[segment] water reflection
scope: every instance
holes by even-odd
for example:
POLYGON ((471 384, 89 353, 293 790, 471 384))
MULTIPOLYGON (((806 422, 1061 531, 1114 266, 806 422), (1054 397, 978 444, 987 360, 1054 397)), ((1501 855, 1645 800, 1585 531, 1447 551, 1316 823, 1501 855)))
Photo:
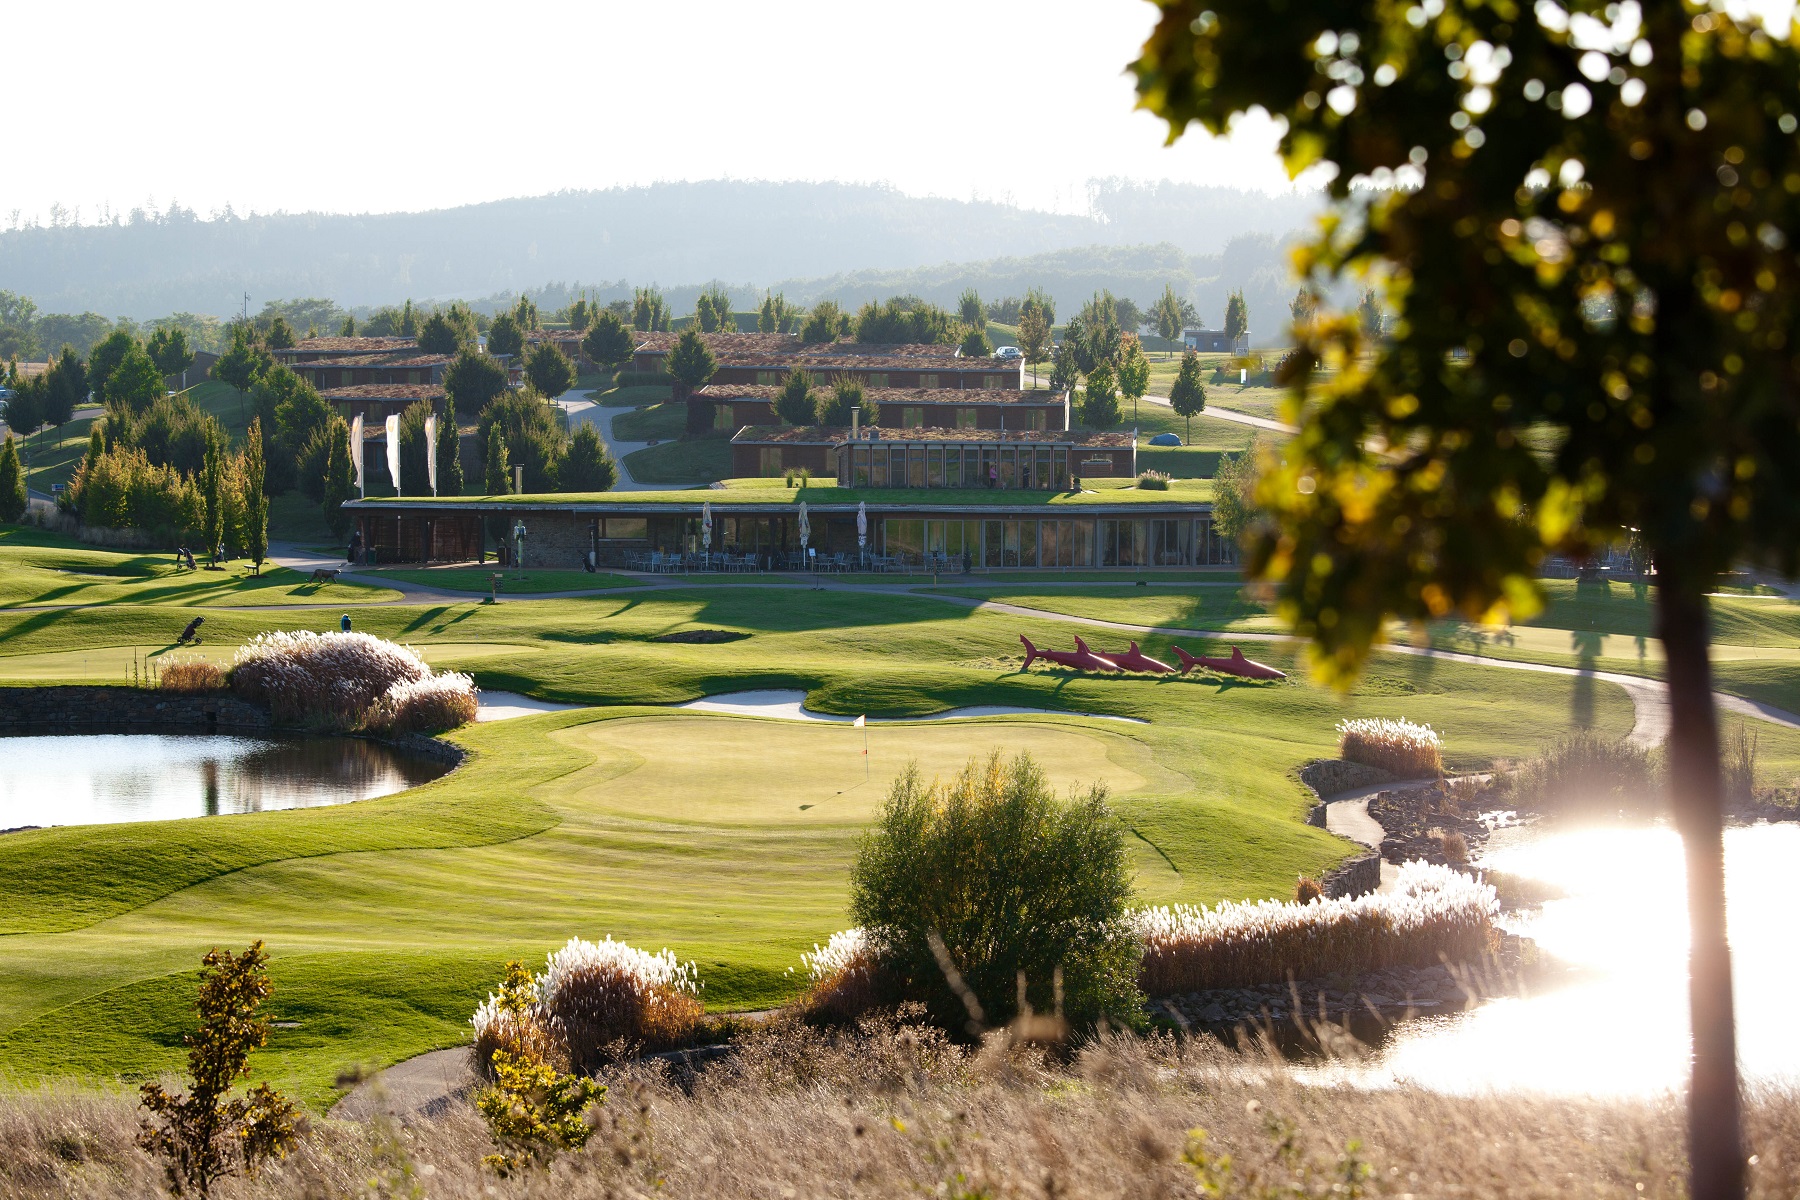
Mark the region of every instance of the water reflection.
POLYGON ((0 828, 121 822, 245 813, 336 804, 391 794, 436 778, 447 770, 444 764, 377 743, 351 738, 259 738, 211 735, 102 734, 0 737, 0 828))
MULTIPOLYGON (((1526 997, 1491 1001, 1468 1013, 1418 1020, 1393 1029, 1370 1063, 1338 1068, 1308 1068, 1305 1073, 1374 1085, 1403 1082, 1444 1092, 1521 1090, 1602 1095, 1642 1095, 1685 1086, 1688 1068, 1685 877, 1679 837, 1669 828, 1546 831, 1539 825, 1497 831, 1488 844, 1483 865, 1555 884, 1566 896, 1504 921, 1510 930, 1534 938, 1545 952, 1575 968, 1566 981, 1526 997)), ((1746 1080, 1800 1082, 1800 1032, 1794 1028, 1792 998, 1800 988, 1800 959, 1794 953, 1792 889, 1786 874, 1800 858, 1800 825, 1786 824, 1728 830, 1725 836, 1729 932, 1733 949, 1740 1059, 1746 1080)))

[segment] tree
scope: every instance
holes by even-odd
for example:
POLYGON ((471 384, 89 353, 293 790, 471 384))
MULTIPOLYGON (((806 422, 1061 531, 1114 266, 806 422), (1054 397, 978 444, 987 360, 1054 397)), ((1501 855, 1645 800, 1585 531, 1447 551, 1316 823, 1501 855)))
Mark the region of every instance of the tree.
POLYGON ((340 336, 345 337, 353 337, 357 335, 357 329, 355 318, 351 315, 346 315, 345 319, 339 331, 340 336))
POLYGON ((1073 388, 1080 381, 1080 368, 1076 350, 1077 340, 1066 336, 1058 345, 1053 359, 1050 377, 1050 387, 1056 391, 1066 391, 1073 388))
POLYGON ((184 330, 179 327, 156 329, 146 345, 147 352, 165 378, 180 375, 193 363, 195 357, 184 330))
POLYGON ((419 325, 412 301, 408 298, 405 302, 404 307, 400 315, 397 332, 400 337, 417 338, 419 334, 419 325))
POLYGON ((616 370, 631 359, 636 342, 619 317, 610 311, 600 311, 594 317, 581 342, 583 351, 591 361, 605 368, 616 370))
MULTIPOLYGON (((274 365, 272 357, 256 343, 250 330, 240 325, 234 328, 232 346, 214 365, 213 374, 241 392, 248 392, 259 377, 274 365)), ((89 371, 91 387, 103 393, 104 379, 94 354, 90 354, 89 371)))
POLYGON ((484 463, 484 494, 488 496, 505 495, 511 493, 511 477, 503 429, 496 423, 489 426, 485 441, 486 449, 484 463))
POLYGON ((163 377, 142 347, 134 343, 126 355, 108 376, 105 391, 105 399, 109 405, 119 406, 136 415, 142 414, 159 398, 167 394, 163 377))
POLYGON ((351 518, 342 506, 354 496, 355 486, 354 464, 350 454, 348 426, 340 419, 331 426, 325 464, 325 486, 322 506, 326 522, 335 537, 342 539, 349 527, 351 518))
POLYGON ((112 372, 138 342, 131 333, 123 329, 118 329, 107 335, 89 351, 87 360, 89 385, 94 393, 104 396, 107 382, 112 372))
POLYGON ((616 465, 593 424, 583 423, 574 431, 561 471, 561 487, 563 491, 584 493, 609 491, 617 479, 616 465))
POLYGON ((536 304, 526 296, 522 294, 515 305, 512 315, 517 326, 523 331, 531 331, 539 329, 539 311, 536 304))
POLYGON ((682 332, 669 352, 667 358, 669 374, 684 388, 690 390, 704 386, 716 371, 716 360, 695 327, 691 325, 682 332))
POLYGON ((1118 402, 1116 378, 1112 366, 1100 362, 1087 377, 1080 415, 1082 424, 1091 429, 1108 429, 1117 424, 1121 416, 1118 402))
POLYGON ((865 425, 872 426, 878 424, 878 408, 867 399, 862 384, 854 378, 839 375, 828 392, 819 392, 816 397, 815 423, 824 426, 848 426, 852 424, 853 414, 861 412, 860 421, 865 425))
POLYGON ((1289 381, 1304 402, 1301 431, 1258 491, 1277 527, 1252 543, 1251 569, 1273 581, 1327 677, 1348 678, 1395 615, 1414 622, 1457 614, 1523 618, 1542 602, 1535 571, 1547 552, 1582 555, 1637 530, 1657 567, 1656 630, 1663 642, 1672 729, 1667 749, 1675 823, 1684 841, 1690 927, 1689 1194, 1697 1200, 1742 1196, 1746 1182, 1724 897, 1718 729, 1709 662, 1707 597, 1721 572, 1746 561, 1793 573, 1800 564, 1800 436, 1790 403, 1800 379, 1791 342, 1800 278, 1792 247, 1800 226, 1800 145, 1793 136, 1800 47, 1787 33, 1706 5, 1647 4, 1630 40, 1586 39, 1607 26, 1589 2, 1509 13, 1459 4, 1414 26, 1403 6, 1302 0, 1283 11, 1284 37, 1269 38, 1265 6, 1246 0, 1169 0, 1135 68, 1141 100, 1178 134, 1193 120, 1220 134, 1237 114, 1260 108, 1286 124, 1282 149, 1290 172, 1328 164, 1333 231, 1297 251, 1297 265, 1332 282, 1372 269, 1391 279, 1392 330, 1373 347, 1352 319, 1320 323, 1299 343, 1289 381), (1386 171, 1403 187, 1353 192, 1350 183, 1386 171))
POLYGON ((89 388, 87 366, 72 347, 65 345, 57 358, 44 373, 45 391, 43 418, 45 423, 59 428, 72 417, 74 409, 88 398, 89 388))
POLYGON ((879 305, 872 301, 859 308, 855 321, 854 336, 858 342, 884 344, 950 344, 957 340, 956 320, 948 311, 913 296, 896 296, 879 305))
POLYGON ((580 297, 571 302, 565 313, 568 327, 572 332, 580 333, 588 329, 598 310, 597 306, 590 298, 580 297))
POLYGON ((215 436, 208 436, 199 482, 201 497, 204 504, 203 537, 208 558, 212 566, 218 566, 218 547, 224 542, 225 492, 227 476, 228 447, 221 428, 215 436))
POLYGON ((502 429, 507 460, 510 465, 522 469, 525 491, 535 493, 557 491, 560 465, 566 451, 568 436, 558 419, 558 410, 534 390, 527 388, 509 392, 490 403, 478 417, 478 435, 485 441, 493 427, 502 429))
POLYGON ((1037 365, 1045 361, 1051 342, 1050 328, 1042 308, 1028 300, 1021 308, 1018 324, 1019 346, 1027 361, 1032 366, 1034 383, 1037 365))
POLYGON ((1303 284, 1297 291, 1290 305, 1290 314, 1292 325, 1297 329, 1303 326, 1315 316, 1320 308, 1321 298, 1317 290, 1311 284, 1303 284))
POLYGON ((702 332, 736 332, 736 324, 730 297, 722 288, 715 284, 704 289, 696 300, 696 319, 702 332))
POLYGON ((458 354, 464 347, 473 343, 473 330, 454 319, 454 314, 446 311, 436 311, 427 316, 419 328, 417 343, 420 349, 428 354, 451 356, 458 354))
POLYGON ((448 403, 458 411, 478 413, 490 402, 507 391, 507 372, 496 359, 465 346, 446 370, 443 381, 448 403))
POLYGON ((1379 297, 1376 291, 1371 288, 1363 292, 1357 308, 1357 317, 1363 337, 1372 342, 1380 338, 1383 331, 1384 317, 1379 297))
POLYGON ((1050 294, 1041 288, 1034 286, 1028 290, 1024 304, 1034 304, 1043 312, 1047 325, 1053 328, 1055 324, 1055 303, 1050 294))
POLYGON ((772 295, 766 294, 758 315, 758 333, 775 333, 777 323, 772 295))
POLYGON ((801 341, 806 344, 821 344, 833 342, 839 335, 839 330, 845 316, 835 301, 823 300, 814 305, 801 329, 801 341))
POLYGON ((464 489, 464 478, 461 455, 461 436, 455 404, 447 398, 439 421, 435 451, 437 462, 438 494, 444 496, 461 496, 464 489))
POLYGON ((494 318, 487 335, 487 349, 490 354, 497 356, 515 356, 522 352, 524 344, 524 336, 515 319, 509 313, 502 313, 494 318))
POLYGON ((1239 340, 1247 336, 1249 327, 1247 306, 1241 289, 1234 289, 1228 297, 1223 329, 1229 343, 1235 347, 1239 340))
POLYGON ((552 400, 566 392, 575 384, 577 376, 573 363, 553 341, 544 340, 531 350, 525 365, 526 380, 542 395, 552 400))
POLYGON ((28 508, 28 495, 14 436, 9 432, 0 448, 0 522, 17 523, 28 508))
POLYGON ((989 357, 993 354, 993 347, 987 336, 984 328, 970 327, 962 338, 960 346, 960 353, 964 358, 989 357))
POLYGON ((1122 336, 1118 367, 1116 372, 1120 394, 1132 402, 1134 424, 1138 417, 1137 401, 1147 392, 1150 379, 1150 365, 1143 351, 1137 334, 1127 333, 1122 336))
POLYGON ((256 1015, 260 1006, 274 991, 266 972, 267 956, 259 940, 239 956, 215 948, 204 957, 197 1005, 200 1021, 197 1032, 186 1037, 190 1078, 185 1095, 172 1095, 159 1083, 145 1083, 140 1090, 141 1104, 149 1115, 142 1126, 138 1144, 164 1160, 168 1187, 177 1197, 191 1192, 201 1200, 207 1200, 216 1182, 237 1173, 232 1152, 241 1155, 245 1171, 252 1176, 266 1159, 283 1157, 297 1142, 298 1107, 263 1083, 238 1098, 229 1098, 239 1078, 249 1076, 248 1054, 267 1045, 270 1024, 256 1015))
POLYGON ((971 287, 964 290, 959 298, 958 314, 963 324, 971 329, 979 329, 985 331, 986 321, 986 310, 975 288, 971 287))
POLYGON ((269 350, 291 349, 297 342, 297 337, 284 316, 276 315, 264 337, 264 343, 269 350))
POLYGON ((1174 342, 1180 340, 1185 327, 1181 302, 1171 285, 1166 284, 1164 291, 1152 309, 1152 321, 1159 336, 1168 341, 1174 342))
POLYGON ((1212 526, 1216 535, 1233 542, 1242 542, 1254 526, 1261 512, 1256 502, 1258 445, 1253 437, 1251 445, 1244 451, 1234 455, 1222 455, 1215 471, 1212 526))
POLYGON ((1184 353, 1177 377, 1170 390, 1170 400, 1173 411, 1187 419, 1187 442, 1191 443, 1191 418, 1205 411, 1206 397, 1198 355, 1194 350, 1188 349, 1184 353))
POLYGON ((245 551, 251 559, 258 575, 267 552, 269 499, 265 491, 266 469, 263 434, 260 418, 252 418, 242 456, 240 509, 245 551))
POLYGON ((1132 887, 1124 825, 1108 809, 1105 786, 1099 784, 1060 803, 1050 782, 1028 754, 1005 762, 997 751, 986 761, 973 760, 950 782, 926 784, 915 763, 892 784, 876 826, 863 842, 851 871, 851 917, 881 942, 880 961, 905 998, 922 1000, 937 1023, 973 1037, 1020 1014, 1021 999, 1040 1013, 1056 1013, 1084 1026, 1108 1020, 1132 1025, 1142 1002, 1135 983, 1139 952, 1123 918, 1132 887))
POLYGON ((5 410, 6 423, 11 431, 27 439, 42 426, 47 405, 47 373, 21 377, 13 385, 13 396, 6 401, 5 410))
POLYGON ((632 312, 633 327, 639 331, 662 331, 668 328, 668 319, 667 305, 660 291, 654 288, 641 288, 635 290, 632 312))
POLYGON ((812 392, 813 381, 810 375, 799 367, 794 367, 787 375, 773 405, 779 419, 790 425, 806 425, 814 422, 817 408, 812 392))

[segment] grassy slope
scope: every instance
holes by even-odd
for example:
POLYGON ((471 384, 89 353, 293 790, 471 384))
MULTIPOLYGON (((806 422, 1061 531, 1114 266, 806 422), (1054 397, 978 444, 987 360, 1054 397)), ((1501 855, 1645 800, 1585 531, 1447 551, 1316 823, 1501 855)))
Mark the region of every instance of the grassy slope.
POLYGON ((170 554, 119 553, 89 547, 67 538, 24 527, 0 526, 0 607, 103 604, 178 605, 263 605, 343 603, 350 604, 399 599, 398 592, 352 584, 314 584, 298 573, 270 565, 257 577, 245 561, 230 562, 220 571, 177 569, 170 554))
MULTIPOLYGON (((843 734, 772 726, 735 757, 713 751, 735 719, 695 717, 692 744, 669 739, 660 764, 645 744, 583 733, 596 714, 574 712, 474 728, 457 735, 479 755, 460 771, 412 793, 354 806, 208 821, 31 833, 0 838, 0 908, 21 932, 0 940, 0 1070, 136 1074, 176 1064, 180 1052, 171 1017, 205 948, 268 937, 279 984, 302 1028, 278 1033, 271 1073, 318 1103, 337 1069, 355 1060, 386 1062, 464 1037, 462 1022, 507 955, 539 956, 571 935, 616 935, 698 960, 714 1005, 759 1005, 784 994, 796 955, 843 923, 844 879, 862 813, 744 820, 665 800, 675 791, 713 804, 752 777, 745 762, 789 778, 808 763, 790 798, 830 787, 840 756, 798 745, 843 734), (715 783, 667 772, 716 770, 715 783)), ((819 709, 903 715, 986 701, 1144 717, 1145 725, 1026 717, 988 726, 1000 746, 1034 737, 1043 753, 1143 780, 1119 791, 1118 810, 1131 829, 1145 898, 1190 901, 1285 893, 1296 870, 1317 870, 1344 853, 1343 844, 1300 822, 1308 800, 1287 773, 1295 763, 1330 750, 1333 724, 1347 714, 1404 715, 1446 728, 1459 766, 1516 754, 1572 709, 1613 733, 1630 724, 1630 706, 1617 691, 1447 664, 1381 660, 1357 694, 1345 700, 1298 682, 1261 687, 1210 680, 1096 679, 1017 669, 1017 634, 1054 641, 1067 627, 970 612, 929 599, 736 586, 483 607, 476 602, 363 609, 357 627, 421 644, 439 664, 472 670, 482 684, 582 702, 663 704, 753 686, 805 687, 819 709), (715 647, 658 644, 648 638, 693 626, 745 629, 752 638, 715 647), (1049 726, 1107 749, 1074 755, 1029 726, 1049 726)), ((162 608, 0 613, 0 679, 58 654, 152 639, 178 615, 162 608)), ((332 611, 220 612, 208 629, 220 647, 270 627, 330 627, 332 611)), ((876 728, 871 740, 905 748, 900 731, 876 728)), ((1278 646, 1265 656, 1291 665, 1292 651, 1278 646)))
POLYGON ((685 430, 686 420, 686 405, 669 402, 642 407, 615 416, 613 420, 613 435, 623 441, 671 440, 680 438, 685 430))
MULTIPOLYGON (((1210 501, 1212 493, 1211 480, 1180 480, 1172 490, 1138 490, 1130 479, 1083 480, 1083 491, 1076 493, 1031 489, 854 489, 816 482, 804 489, 787 487, 782 478, 738 478, 724 480, 726 488, 705 495, 716 507, 733 503, 811 505, 870 503, 892 505, 923 504, 1003 504, 1020 507, 1079 507, 1091 505, 1210 501)), ((655 492, 651 491, 520 495, 503 497, 438 497, 438 502, 546 504, 553 505, 696 501, 692 491, 655 492)), ((665 444, 627 457, 635 465, 639 456, 672 448, 665 444)), ((678 443, 673 446, 682 449, 707 443, 678 443)))
POLYGON ((710 435, 698 439, 682 441, 665 441, 627 455, 624 463, 637 482, 654 484, 709 483, 730 476, 732 459, 729 435, 710 435))
POLYGON ((531 569, 520 580, 512 570, 491 565, 486 567, 419 569, 395 568, 365 569, 363 574, 445 590, 488 594, 493 573, 505 575, 500 585, 501 594, 523 595, 569 591, 642 586, 640 581, 624 576, 575 570, 531 569))

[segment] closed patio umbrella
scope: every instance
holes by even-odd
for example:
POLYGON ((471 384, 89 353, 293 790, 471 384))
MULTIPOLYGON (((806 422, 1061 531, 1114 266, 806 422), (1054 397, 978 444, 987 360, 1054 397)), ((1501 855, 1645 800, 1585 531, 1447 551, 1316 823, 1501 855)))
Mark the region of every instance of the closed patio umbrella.
POLYGON ((810 538, 810 527, 807 504, 802 500, 799 504, 798 519, 798 530, 803 562, 806 556, 807 545, 810 538))
POLYGON ((712 539, 713 521, 709 502, 703 502, 701 539, 703 550, 710 551, 710 544, 712 539))
POLYGON ((859 502, 856 521, 857 536, 859 551, 866 546, 868 526, 868 520, 866 508, 866 502, 859 502))

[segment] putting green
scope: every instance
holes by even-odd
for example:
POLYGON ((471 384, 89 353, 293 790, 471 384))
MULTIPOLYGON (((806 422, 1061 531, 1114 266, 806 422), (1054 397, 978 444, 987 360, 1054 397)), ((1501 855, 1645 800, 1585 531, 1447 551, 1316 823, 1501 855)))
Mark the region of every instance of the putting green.
POLYGON ((666 821, 760 825, 865 823, 874 815, 893 780, 914 760, 927 778, 952 776, 971 758, 985 758, 996 746, 1033 755, 1059 794, 1103 781, 1114 797, 1139 791, 1147 779, 1129 765, 1149 758, 1143 746, 1126 738, 1058 723, 975 720, 940 724, 878 725, 867 730, 869 750, 865 777, 864 730, 845 725, 688 715, 603 721, 558 731, 551 738, 593 756, 595 763, 561 782, 562 803, 625 816, 666 821))

